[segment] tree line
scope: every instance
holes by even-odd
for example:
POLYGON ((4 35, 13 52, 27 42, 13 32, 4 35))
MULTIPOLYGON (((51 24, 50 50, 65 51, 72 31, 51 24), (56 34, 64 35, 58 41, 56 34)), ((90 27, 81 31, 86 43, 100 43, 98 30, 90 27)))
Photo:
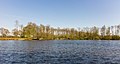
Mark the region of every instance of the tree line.
POLYGON ((4 28, 0 28, 1 38, 3 37, 3 38, 7 37, 18 38, 30 38, 38 40, 120 40, 120 25, 113 26, 109 27, 106 27, 105 25, 100 28, 95 26, 91 27, 77 28, 78 29, 72 28, 59 28, 61 27, 56 28, 49 26, 51 25, 46 25, 46 26, 42 24, 38 25, 32 22, 27 22, 29 23, 25 26, 21 25, 19 25, 19 23, 20 22, 16 21, 15 27, 12 31, 12 34, 14 35, 10 35, 10 31, 8 29, 4 28))

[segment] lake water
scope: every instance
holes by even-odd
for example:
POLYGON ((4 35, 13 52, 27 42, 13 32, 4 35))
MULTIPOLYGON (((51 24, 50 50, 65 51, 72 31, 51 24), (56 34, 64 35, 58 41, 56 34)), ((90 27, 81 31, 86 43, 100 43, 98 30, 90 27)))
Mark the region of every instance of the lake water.
POLYGON ((94 40, 52 40, 48 41, 0 41, 0 64, 120 64, 120 41, 114 40, 115 41, 109 40, 111 41, 104 40, 106 41, 94 40))

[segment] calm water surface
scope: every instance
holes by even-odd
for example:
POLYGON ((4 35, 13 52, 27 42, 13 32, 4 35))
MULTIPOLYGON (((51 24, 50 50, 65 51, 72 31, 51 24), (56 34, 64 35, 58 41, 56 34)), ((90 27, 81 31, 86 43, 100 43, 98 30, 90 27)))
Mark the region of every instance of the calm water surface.
POLYGON ((88 40, 89 41, 85 40, 81 41, 77 40, 52 40, 50 41, 0 41, 0 64, 120 64, 120 41, 104 41, 94 40, 96 41, 88 40))

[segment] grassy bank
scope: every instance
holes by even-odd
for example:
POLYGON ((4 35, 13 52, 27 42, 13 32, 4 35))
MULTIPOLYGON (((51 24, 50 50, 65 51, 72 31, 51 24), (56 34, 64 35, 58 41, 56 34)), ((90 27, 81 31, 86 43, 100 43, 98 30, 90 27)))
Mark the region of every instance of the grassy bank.
POLYGON ((33 40, 30 38, 0 38, 0 40, 33 40))

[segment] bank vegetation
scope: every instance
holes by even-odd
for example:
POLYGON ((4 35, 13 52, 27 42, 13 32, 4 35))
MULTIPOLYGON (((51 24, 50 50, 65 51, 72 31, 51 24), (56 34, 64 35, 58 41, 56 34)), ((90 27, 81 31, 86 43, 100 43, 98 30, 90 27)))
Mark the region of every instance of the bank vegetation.
POLYGON ((100 28, 95 26, 91 27, 86 27, 80 28, 74 29, 76 28, 62 28, 58 27, 56 28, 49 26, 51 25, 46 25, 46 26, 42 24, 38 25, 32 22, 29 22, 26 26, 20 25, 19 24, 18 20, 17 22, 16 20, 15 26, 16 26, 12 31, 11 33, 8 29, 2 27, 1 29, 0 27, 0 35, 1 33, 0 39, 9 38, 26 38, 36 40, 120 40, 120 25, 118 25, 107 27, 105 25, 101 27, 100 28))

